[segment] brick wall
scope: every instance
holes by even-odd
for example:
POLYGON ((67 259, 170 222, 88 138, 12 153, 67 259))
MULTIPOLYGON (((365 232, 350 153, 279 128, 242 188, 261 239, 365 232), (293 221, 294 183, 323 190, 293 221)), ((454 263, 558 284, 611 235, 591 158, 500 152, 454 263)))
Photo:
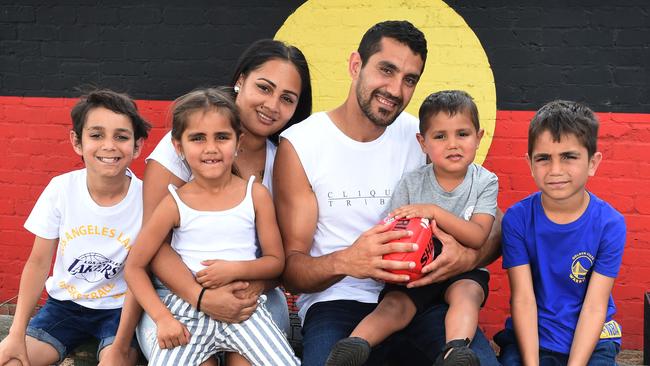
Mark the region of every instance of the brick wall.
MULTIPOLYGON (((21 227, 45 184, 56 175, 82 166, 68 143, 69 111, 78 85, 93 84, 128 92, 137 97, 141 111, 156 126, 145 146, 145 157, 165 131, 168 101, 198 85, 219 84, 228 80, 237 56, 254 39, 273 36, 282 23, 302 2, 280 1, 236 1, 216 5, 211 1, 163 2, 138 6, 122 0, 88 7, 83 1, 28 1, 16 5, 0 2, 0 154, 0 292, 0 302, 16 295, 20 273, 34 238, 21 227)), ((648 65, 650 58, 650 6, 643 1, 628 1, 623 5, 591 0, 588 7, 569 7, 554 1, 543 7, 498 1, 481 2, 481 6, 452 1, 447 2, 470 25, 483 46, 494 75, 497 99, 496 129, 484 166, 500 175, 499 205, 503 210, 535 189, 523 156, 526 151, 526 128, 534 110, 552 98, 579 99, 596 109, 602 122, 599 146, 605 157, 595 178, 590 181, 589 188, 624 213, 628 226, 628 239, 621 272, 614 290, 619 319, 624 329, 624 348, 641 348, 642 292, 650 289, 650 163, 650 99, 648 65)), ((502 327, 508 312, 509 286, 499 261, 492 265, 491 297, 481 315, 481 325, 490 335, 502 327)), ((323 2, 323 17, 330 8, 340 11, 355 7, 345 2, 323 2)), ((427 1, 405 1, 409 4, 426 12, 427 1)), ((144 162, 140 157, 133 169, 141 177, 144 162)))

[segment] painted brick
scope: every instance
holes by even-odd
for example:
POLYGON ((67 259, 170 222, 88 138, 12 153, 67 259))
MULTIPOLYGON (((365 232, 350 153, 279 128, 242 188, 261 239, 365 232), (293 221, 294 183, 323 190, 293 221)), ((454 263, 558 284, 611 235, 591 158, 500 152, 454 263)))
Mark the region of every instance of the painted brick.
MULTIPOLYGON (((145 157, 167 130, 169 100, 202 83, 225 83, 239 53, 255 38, 272 37, 286 15, 296 9, 301 1, 264 3, 254 0, 199 8, 182 5, 155 4, 136 6, 122 2, 88 7, 83 2, 27 6, 0 6, 0 91, 10 90, 20 96, 0 98, 0 245, 0 267, 13 270, 0 276, 0 299, 17 292, 20 271, 34 238, 21 227, 39 194, 52 176, 83 166, 70 147, 67 137, 70 123, 69 110, 75 99, 63 98, 79 94, 73 88, 84 82, 128 91, 137 96, 141 112, 156 126, 142 153, 145 157), (170 47, 178 51, 171 58, 160 47, 170 47), (39 98, 25 98, 21 95, 35 95, 39 98)), ((484 164, 500 177, 499 206, 504 210, 535 190, 525 160, 527 129, 534 112, 550 96, 583 100, 597 109, 601 124, 599 145, 605 156, 596 176, 588 187, 624 214, 628 225, 628 241, 622 267, 614 291, 619 311, 617 317, 625 328, 624 348, 639 348, 641 339, 639 290, 650 288, 650 199, 648 195, 650 132, 650 111, 647 66, 639 62, 650 58, 646 4, 615 4, 594 1, 588 13, 576 7, 567 10, 560 3, 512 8, 507 2, 495 0, 487 7, 464 2, 448 2, 472 27, 484 46, 495 76, 516 79, 518 83, 496 83, 498 106, 494 139, 484 164)), ((481 316, 481 328, 491 335, 501 328, 508 313, 509 287, 507 278, 498 261, 492 265, 491 294, 481 316)), ((444 59, 458 44, 457 29, 444 29, 442 40, 431 41, 430 53, 444 59)), ((323 87, 332 92, 322 97, 333 105, 340 103, 334 92, 349 85, 348 80, 335 80, 323 87)), ((347 1, 329 2, 321 11, 342 11, 351 4, 347 1)), ((144 165, 142 157, 132 165, 137 175, 142 176, 144 165)), ((459 66, 459 83, 466 69, 459 66)), ((358 25, 351 21, 350 30, 358 25)))
POLYGON ((27 22, 31 22, 35 19, 34 12, 34 8, 31 6, 6 6, 2 5, 4 6, 0 6, 0 22, 19 23, 27 22))

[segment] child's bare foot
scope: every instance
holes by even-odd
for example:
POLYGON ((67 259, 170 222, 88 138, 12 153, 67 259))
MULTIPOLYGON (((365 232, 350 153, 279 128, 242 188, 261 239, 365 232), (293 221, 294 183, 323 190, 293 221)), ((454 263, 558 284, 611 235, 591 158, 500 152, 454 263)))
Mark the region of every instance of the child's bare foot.
POLYGON ((370 355, 371 347, 367 341, 358 337, 349 337, 341 340, 336 343, 331 351, 325 364, 325 366, 354 366, 363 365, 370 355))

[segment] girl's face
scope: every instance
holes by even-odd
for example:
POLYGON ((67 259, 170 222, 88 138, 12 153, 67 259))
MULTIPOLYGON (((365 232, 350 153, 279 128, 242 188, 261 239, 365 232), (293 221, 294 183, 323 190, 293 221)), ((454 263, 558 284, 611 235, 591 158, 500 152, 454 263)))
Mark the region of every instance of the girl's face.
POLYGON ((227 114, 214 109, 208 110, 197 110, 189 115, 186 127, 181 136, 181 141, 173 140, 177 152, 185 158, 195 178, 212 179, 217 179, 230 174, 238 144, 238 137, 235 131, 231 126, 230 118, 227 114))
POLYGON ((236 104, 239 110, 244 130, 254 136, 267 137, 275 133, 285 126, 296 110, 301 90, 301 78, 296 68, 290 61, 273 59, 266 62, 256 69, 252 71, 247 75, 241 75, 236 84, 240 89, 236 98, 236 104))

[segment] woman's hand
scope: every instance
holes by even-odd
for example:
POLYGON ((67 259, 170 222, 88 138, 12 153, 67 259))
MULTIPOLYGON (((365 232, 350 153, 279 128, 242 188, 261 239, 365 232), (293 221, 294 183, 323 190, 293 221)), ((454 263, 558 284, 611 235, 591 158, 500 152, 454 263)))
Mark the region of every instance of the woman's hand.
POLYGON ((259 295, 262 291, 251 287, 251 283, 240 281, 236 281, 218 288, 206 290, 202 298, 200 307, 202 311, 213 319, 229 323, 239 323, 249 318, 256 308, 259 295))

